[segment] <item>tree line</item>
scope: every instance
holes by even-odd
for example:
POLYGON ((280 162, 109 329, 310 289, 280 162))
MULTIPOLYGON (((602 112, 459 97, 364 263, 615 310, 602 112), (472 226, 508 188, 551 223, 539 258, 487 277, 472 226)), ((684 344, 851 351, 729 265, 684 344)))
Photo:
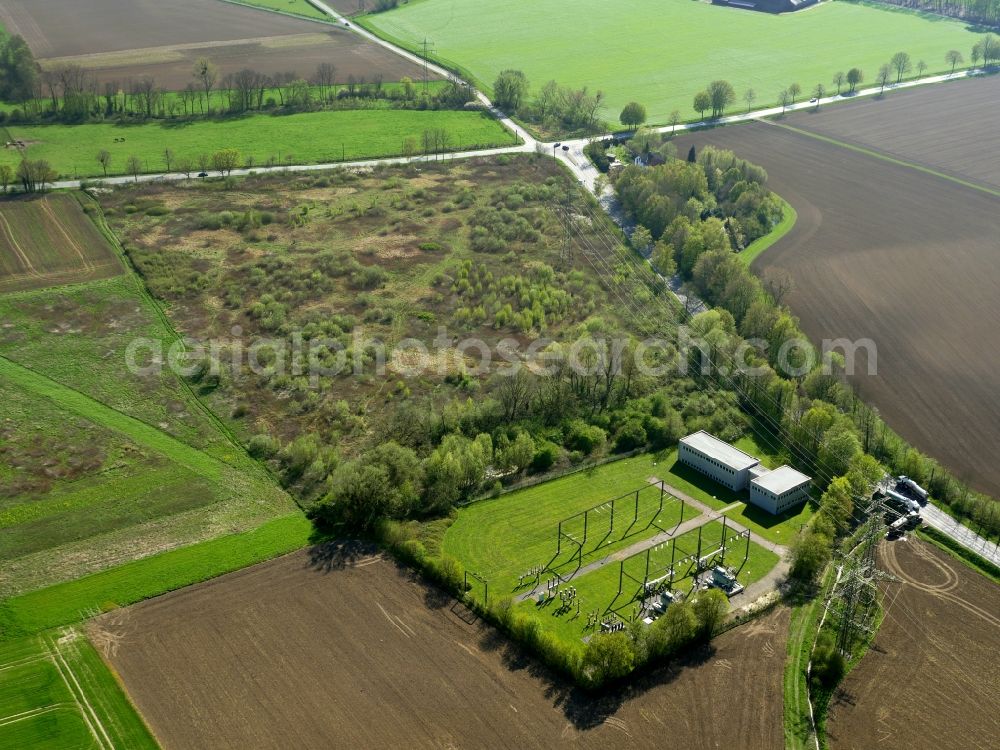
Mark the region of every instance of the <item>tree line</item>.
POLYGON ((383 106, 418 109, 460 109, 475 98, 472 88, 455 80, 426 92, 407 77, 394 86, 386 86, 381 74, 374 74, 370 80, 353 74, 343 78, 332 63, 320 63, 311 76, 303 77, 292 71, 267 74, 248 67, 222 76, 210 59, 202 58, 195 62, 189 82, 179 91, 170 91, 159 85, 152 76, 99 82, 91 72, 74 63, 41 69, 23 39, 17 35, 6 40, 0 48, 0 99, 21 105, 9 115, 14 122, 52 120, 71 123, 117 119, 169 119, 244 113, 254 111, 309 111, 324 108, 356 108, 370 102, 381 102, 383 106))
POLYGON ((987 25, 1000 25, 1000 0, 875 0, 887 4, 920 10, 962 19, 973 23, 987 25))
MULTIPOLYGON (((766 188, 766 173, 727 152, 707 147, 691 162, 674 161, 652 168, 627 167, 615 180, 615 188, 625 208, 647 231, 637 243, 653 242, 652 261, 665 273, 678 272, 697 294, 716 308, 691 320, 701 340, 713 340, 718 348, 707 355, 715 362, 734 361, 742 341, 754 341, 753 349, 770 370, 762 377, 736 376, 743 407, 751 417, 780 425, 789 451, 803 470, 833 479, 859 471, 868 478, 881 478, 881 464, 928 487, 932 496, 991 535, 1000 534, 1000 507, 996 500, 973 492, 932 460, 919 453, 888 428, 875 411, 860 400, 842 375, 843 358, 832 353, 824 360, 810 349, 783 350, 789 340, 807 341, 791 311, 782 304, 793 284, 787 273, 771 272, 759 278, 738 258, 729 223, 741 216, 740 205, 749 189, 750 202, 764 211, 763 231, 780 217, 780 207, 766 188), (667 225, 669 210, 688 205, 692 197, 703 208, 696 216, 679 211, 667 225), (793 368, 794 375, 781 375, 779 365, 793 368)), ((824 528, 811 542, 825 540, 828 551, 837 535, 824 528)), ((729 380, 716 384, 731 387, 729 380)))
POLYGON ((599 117, 599 112, 605 100, 605 94, 599 90, 591 93, 587 86, 578 89, 562 86, 552 79, 532 94, 528 80, 522 71, 509 69, 500 72, 493 84, 493 102, 499 109, 551 130, 566 130, 583 133, 599 132, 606 127, 599 117))

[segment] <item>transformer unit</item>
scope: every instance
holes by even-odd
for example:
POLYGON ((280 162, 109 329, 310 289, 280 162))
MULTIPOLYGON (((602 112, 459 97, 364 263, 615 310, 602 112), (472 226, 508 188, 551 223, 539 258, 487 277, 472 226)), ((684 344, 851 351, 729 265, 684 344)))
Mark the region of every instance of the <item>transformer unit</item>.
POLYGON ((897 490, 901 490, 915 499, 921 504, 927 504, 929 493, 916 482, 905 476, 899 476, 897 482, 897 490))

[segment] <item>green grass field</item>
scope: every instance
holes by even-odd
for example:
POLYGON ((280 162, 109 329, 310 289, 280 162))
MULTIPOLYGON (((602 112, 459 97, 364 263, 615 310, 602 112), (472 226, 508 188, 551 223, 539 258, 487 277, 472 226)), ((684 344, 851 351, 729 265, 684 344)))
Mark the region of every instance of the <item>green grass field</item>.
MULTIPOLYGON (((609 512, 592 514, 582 562, 586 564, 660 533, 660 528, 669 530, 681 521, 679 501, 665 500, 663 512, 654 519, 659 493, 647 486, 649 478, 656 477, 717 511, 736 503, 726 515, 769 541, 787 545, 812 512, 809 504, 775 517, 745 503, 743 493, 735 493, 677 462, 676 449, 660 454, 644 454, 587 469, 463 508, 444 535, 440 550, 460 560, 466 568, 488 578, 496 594, 513 592, 519 576, 531 568, 552 562, 556 568, 569 566, 575 550, 572 542, 565 542, 557 558, 558 522, 588 508, 645 487, 640 494, 640 521, 631 525, 635 499, 618 500, 616 507, 616 532, 610 532, 609 512)), ((778 462, 749 437, 736 442, 742 450, 762 458, 766 465, 773 466, 778 462)), ((574 519, 563 527, 578 539, 582 538, 582 520, 574 519)), ((682 520, 693 519, 699 512, 688 506, 682 520)))
MULTIPOLYGON (((534 599, 523 601, 516 605, 517 611, 535 616, 545 629, 549 630, 568 645, 582 647, 582 639, 596 631, 587 628, 587 613, 597 610, 602 616, 614 612, 627 621, 634 615, 642 589, 636 581, 620 574, 621 565, 615 560, 592 572, 571 580, 569 584, 576 588, 580 606, 579 617, 574 606, 560 610, 561 601, 557 598, 541 605, 534 599)), ((747 559, 744 564, 745 542, 738 542, 726 554, 725 564, 737 570, 737 578, 745 586, 764 577, 778 562, 777 555, 751 542, 747 559)), ((723 528, 720 523, 713 521, 701 526, 702 552, 714 550, 722 536, 723 528)), ((699 533, 694 529, 677 538, 676 547, 677 559, 697 554, 699 533)), ((670 562, 671 544, 665 544, 651 553, 651 566, 668 567, 670 562)), ((624 560, 625 571, 642 580, 645 569, 645 555, 624 560)), ((693 578, 678 579, 673 589, 689 595, 693 578)), ((678 565, 679 577, 690 565, 678 565)))
POLYGON ((845 2, 830 2, 793 14, 772 15, 683 0, 634 0, 622 8, 599 0, 578 0, 569 7, 561 0, 514 0, 504 3, 485 3, 474 0, 426 0, 367 17, 364 23, 382 36, 413 48, 426 37, 433 43, 442 63, 464 69, 488 90, 500 69, 522 69, 536 89, 552 78, 561 84, 603 91, 607 98, 606 119, 616 122, 622 106, 632 99, 646 104, 651 122, 664 123, 675 108, 685 120, 695 118, 692 97, 713 79, 729 79, 738 94, 731 111, 746 107, 741 97, 748 88, 755 89, 757 108, 776 103, 780 90, 797 81, 806 95, 820 82, 830 89, 834 73, 860 66, 869 82, 896 51, 905 51, 928 64, 927 74, 949 70, 944 55, 953 47, 967 56, 977 37, 961 22, 845 2))
POLYGON ((44 630, 78 622, 87 617, 240 569, 307 546, 313 532, 312 524, 299 512, 270 521, 251 531, 230 535, 149 557, 81 578, 8 599, 0 604, 0 640, 38 633, 44 630))
MULTIPOLYGON (((681 519, 680 501, 667 496, 660 512, 659 494, 646 480, 656 477, 717 511, 736 503, 726 514, 758 535, 781 544, 787 542, 812 511, 807 507, 775 518, 747 507, 740 493, 734 493, 676 462, 676 449, 658 454, 643 454, 588 469, 462 508, 439 542, 440 524, 428 524, 425 541, 430 548, 458 559, 465 568, 488 579, 490 599, 527 593, 535 581, 519 586, 519 577, 534 566, 549 566, 543 580, 557 572, 576 585, 583 615, 577 619, 575 606, 560 612, 560 600, 542 605, 527 600, 516 605, 520 612, 535 613, 543 624, 568 643, 581 644, 589 611, 617 611, 630 616, 639 586, 628 580, 619 594, 619 561, 627 548, 699 517, 700 511, 688 505, 681 519), (582 565, 586 567, 612 555, 612 560, 582 575, 576 575, 581 562, 576 545, 566 539, 557 555, 558 521, 612 499, 616 499, 614 531, 609 506, 589 517, 587 540, 583 548, 582 565), (639 494, 639 519, 635 523, 635 491, 645 487, 639 494)), ((739 579, 745 586, 763 577, 778 561, 777 555, 751 541, 747 564, 740 566, 745 542, 725 562, 739 569, 739 579)), ((697 554, 698 530, 690 530, 677 537, 677 558, 697 554)), ((722 537, 722 522, 702 520, 702 553, 722 537)), ((769 466, 777 463, 750 436, 737 442, 741 449, 760 456, 769 466)), ((564 520, 564 529, 582 541, 582 519, 564 520)), ((642 578, 645 558, 626 561, 627 570, 642 578)), ((482 584, 472 580, 474 596, 482 597, 482 584)), ((655 561, 657 555, 669 555, 669 543, 652 554, 655 561)), ((677 587, 686 592, 692 583, 689 578, 677 587)))
POLYGON ((0 713, 0 748, 50 748, 54 750, 117 747, 156 749, 156 742, 93 647, 77 630, 65 630, 13 641, 0 645, 0 713))
MULTIPOLYGON (((107 124, 7 126, 7 138, 27 142, 27 157, 47 160, 63 178, 100 177, 104 173, 95 156, 103 149, 112 154, 108 175, 125 174, 127 160, 134 155, 142 161, 144 172, 165 172, 164 151, 171 148, 177 159, 189 158, 197 168, 199 157, 226 148, 237 148, 245 164, 251 156, 255 165, 278 164, 310 164, 402 155, 404 140, 411 137, 420 142, 424 131, 442 127, 449 135, 448 151, 514 145, 516 137, 494 120, 477 112, 394 110, 379 109, 331 111, 285 115, 256 114, 232 119, 126 125, 107 124)), ((0 151, 0 162, 15 165, 21 157, 18 152, 8 149, 0 151)))

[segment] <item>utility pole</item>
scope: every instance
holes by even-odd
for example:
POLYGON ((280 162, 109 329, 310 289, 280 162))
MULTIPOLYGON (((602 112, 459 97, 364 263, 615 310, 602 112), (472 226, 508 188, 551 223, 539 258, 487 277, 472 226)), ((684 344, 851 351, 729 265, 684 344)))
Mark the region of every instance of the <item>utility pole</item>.
POLYGON ((429 72, 428 69, 429 53, 434 51, 433 49, 434 45, 425 38, 422 43, 423 50, 424 70, 424 92, 427 93, 428 89, 429 72))

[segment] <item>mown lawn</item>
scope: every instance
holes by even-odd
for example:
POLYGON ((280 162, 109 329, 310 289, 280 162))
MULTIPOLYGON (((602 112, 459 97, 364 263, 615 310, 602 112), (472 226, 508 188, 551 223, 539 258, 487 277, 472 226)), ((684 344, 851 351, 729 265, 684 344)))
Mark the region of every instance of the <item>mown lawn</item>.
POLYGON ((834 73, 858 66, 872 83, 880 66, 899 50, 908 52, 915 63, 922 58, 928 65, 927 75, 949 71, 944 56, 953 47, 967 56, 977 37, 961 22, 850 2, 829 2, 797 13, 776 15, 746 11, 687 0, 634 0, 619 7, 600 0, 576 0, 570 8, 563 0, 513 0, 503 3, 486 3, 475 0, 425 0, 366 17, 364 24, 382 35, 415 48, 425 37, 433 41, 440 60, 467 70, 484 88, 491 86, 498 72, 507 68, 522 69, 536 90, 549 80, 606 94, 605 118, 616 123, 622 107, 632 99, 646 104, 651 122, 665 123, 675 108, 685 120, 695 118, 692 97, 714 79, 730 80, 738 95, 730 111, 747 107, 741 97, 748 88, 755 89, 757 108, 776 103, 780 90, 797 81, 807 97, 818 82, 835 91, 831 83, 834 73))
MULTIPOLYGON (((27 157, 47 160, 63 179, 104 176, 96 157, 102 149, 112 154, 108 175, 125 175, 127 160, 134 155, 141 160, 144 172, 166 172, 165 149, 171 149, 176 160, 189 159, 198 167, 199 158, 228 147, 240 151, 244 167, 252 156, 253 164, 312 164, 402 155, 404 140, 415 137, 419 147, 424 131, 441 128, 448 133, 447 151, 514 145, 517 139, 495 120, 478 112, 394 110, 377 109, 314 112, 288 115, 257 114, 223 119, 125 125, 107 124, 7 126, 8 137, 28 143, 27 157)), ((18 152, 8 149, 0 151, 0 163, 16 164, 21 157, 18 152)))
MULTIPOLYGON (((659 506, 659 493, 647 481, 654 476, 716 510, 743 499, 742 493, 735 493, 678 463, 676 449, 662 453, 643 454, 588 469, 463 508, 445 534, 442 546, 443 552, 460 560, 466 569, 484 576, 490 581, 491 594, 503 595, 516 589, 519 576, 533 567, 551 565, 556 569, 570 571, 576 566, 573 557, 577 549, 572 542, 564 540, 561 553, 556 557, 559 521, 598 504, 632 493, 629 497, 617 501, 615 531, 611 531, 609 509, 591 515, 583 558, 584 564, 672 528, 682 520, 679 501, 666 498, 662 513, 654 518, 659 506), (633 524, 635 491, 645 486, 640 495, 640 520, 633 524)), ((750 437, 737 442, 740 448, 773 463, 750 437)), ((582 540, 582 519, 575 519, 564 524, 565 530, 582 540)), ((683 520, 694 518, 699 512, 689 506, 684 512, 683 520)))
MULTIPOLYGON (((597 611, 602 617, 614 612, 627 621, 634 615, 641 587, 636 581, 620 574, 621 566, 618 561, 611 561, 604 566, 581 577, 572 579, 569 584, 576 588, 581 611, 578 616, 575 603, 567 608, 562 608, 562 602, 557 598, 541 605, 534 599, 519 603, 516 608, 523 613, 535 615, 544 628, 551 631, 567 644, 581 646, 583 638, 596 632, 587 626, 588 613, 597 611)), ((744 564, 745 542, 737 541, 727 552, 724 564, 737 570, 737 578, 745 586, 764 577, 778 562, 777 555, 751 542, 747 559, 744 564)), ((722 524, 714 521, 701 527, 701 550, 703 555, 713 551, 719 546, 723 530, 722 524)), ((676 539, 676 560, 697 555, 699 530, 691 530, 676 539)), ((650 557, 651 578, 657 577, 652 571, 662 574, 669 566, 671 555, 671 543, 656 547, 650 557)), ((642 581, 645 571, 645 554, 625 560, 625 572, 642 581)), ((675 590, 689 594, 694 579, 685 578, 677 581, 675 590)), ((686 564, 677 566, 679 577, 690 566, 686 564)), ((727 539, 734 535, 730 529, 727 539)))

